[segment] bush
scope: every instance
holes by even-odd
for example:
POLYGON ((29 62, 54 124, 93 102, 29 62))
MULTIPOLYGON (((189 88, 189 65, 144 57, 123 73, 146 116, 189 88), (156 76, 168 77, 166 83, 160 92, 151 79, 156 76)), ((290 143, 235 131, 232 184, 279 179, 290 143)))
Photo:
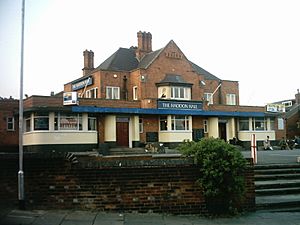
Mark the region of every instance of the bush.
POLYGON ((244 173, 246 166, 246 161, 240 152, 232 145, 220 139, 210 138, 205 138, 198 142, 184 142, 177 147, 183 154, 194 158, 196 164, 199 165, 200 171, 200 176, 198 180, 199 185, 202 187, 208 209, 212 214, 229 213, 235 213, 239 207, 240 203, 243 199, 245 191, 245 184, 244 173))

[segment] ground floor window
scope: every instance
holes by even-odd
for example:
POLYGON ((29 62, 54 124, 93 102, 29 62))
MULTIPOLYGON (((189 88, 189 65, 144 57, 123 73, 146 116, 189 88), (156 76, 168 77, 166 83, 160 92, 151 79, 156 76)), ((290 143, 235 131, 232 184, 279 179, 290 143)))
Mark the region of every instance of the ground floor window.
POLYGON ((252 126, 253 130, 258 131, 262 131, 267 130, 266 122, 265 118, 257 117, 256 117, 252 119, 252 126))
POLYGON ((239 119, 239 130, 242 131, 249 131, 249 118, 242 118, 244 119, 239 119))
POLYGON ((77 114, 71 114, 57 113, 55 116, 55 130, 82 130, 82 119, 81 115, 77 114))
POLYGON ((168 129, 168 121, 167 116, 161 116, 160 119, 160 131, 167 131, 168 129))
POLYGON ((139 118, 139 133, 143 133, 143 119, 141 118, 139 118))
POLYGON ((34 130, 49 130, 49 113, 35 113, 34 116, 34 130))
POLYGON ((88 130, 97 130, 97 121, 96 117, 88 117, 88 130))
POLYGON ((177 116, 172 116, 171 119, 171 130, 189 130, 189 120, 187 116, 175 115, 177 116))

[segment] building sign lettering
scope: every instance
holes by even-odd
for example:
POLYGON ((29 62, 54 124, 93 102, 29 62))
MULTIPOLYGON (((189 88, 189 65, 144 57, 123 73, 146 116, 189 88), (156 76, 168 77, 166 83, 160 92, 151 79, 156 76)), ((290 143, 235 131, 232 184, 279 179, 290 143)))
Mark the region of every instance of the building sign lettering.
POLYGON ((92 85, 93 84, 93 80, 92 77, 89 77, 83 80, 81 80, 76 83, 72 84, 72 90, 74 91, 84 88, 86 86, 92 85))
POLYGON ((158 101, 157 107, 161 109, 170 109, 187 110, 202 110, 202 102, 183 101, 158 101))

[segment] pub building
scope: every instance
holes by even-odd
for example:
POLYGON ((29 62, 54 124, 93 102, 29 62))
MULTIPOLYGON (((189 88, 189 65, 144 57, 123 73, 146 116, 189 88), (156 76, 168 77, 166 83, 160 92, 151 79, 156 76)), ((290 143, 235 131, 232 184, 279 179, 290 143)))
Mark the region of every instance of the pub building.
POLYGON ((219 138, 229 141, 234 138, 238 138, 246 146, 250 144, 251 135, 256 134, 257 141, 263 141, 268 135, 272 141, 280 138, 285 128, 280 114, 267 112, 265 107, 239 105, 239 81, 223 80, 205 70, 188 59, 172 39, 164 48, 152 51, 152 33, 139 31, 137 35, 138 47, 120 48, 98 66, 94 68, 94 51, 85 50, 83 54, 84 64, 82 76, 65 84, 64 91, 56 95, 46 96, 32 96, 24 100, 24 120, 25 128, 23 141, 25 150, 44 150, 87 151, 104 147, 141 147, 148 143, 159 142, 171 148, 185 140, 199 140, 203 137, 212 137, 219 138))

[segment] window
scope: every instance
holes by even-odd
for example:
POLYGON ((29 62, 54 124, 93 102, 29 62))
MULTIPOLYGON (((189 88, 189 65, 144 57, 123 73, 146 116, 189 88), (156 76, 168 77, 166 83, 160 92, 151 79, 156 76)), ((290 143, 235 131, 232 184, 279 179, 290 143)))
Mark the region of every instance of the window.
POLYGON ((34 130, 49 130, 49 117, 48 113, 35 113, 34 118, 34 130))
POLYGON ((208 133, 208 120, 204 120, 203 122, 204 126, 204 133, 208 133))
POLYGON ((171 87, 171 99, 189 99, 190 101, 190 88, 182 87, 171 87))
POLYGON ((212 93, 204 93, 204 99, 206 102, 207 100, 209 104, 213 104, 213 97, 212 93))
POLYGON ((239 130, 242 131, 249 131, 249 118, 244 118, 246 119, 242 118, 244 119, 239 119, 239 130))
POLYGON ((168 130, 167 122, 168 120, 167 121, 167 116, 161 116, 160 119, 160 129, 161 131, 165 131, 168 130))
POLYGON ((236 95, 234 94, 227 94, 226 97, 226 104, 229 105, 236 105, 236 95))
POLYGON ((278 118, 278 130, 284 130, 284 119, 282 118, 278 118))
POLYGON ((138 88, 139 87, 135 86, 133 88, 133 100, 138 100, 138 88))
POLYGON ((106 86, 106 99, 120 99, 120 88, 118 87, 112 87, 108 86, 107 88, 106 86))
POLYGON ((143 120, 141 117, 139 120, 139 133, 143 133, 143 120))
POLYGON ((55 130, 82 130, 82 119, 81 115, 77 114, 65 114, 57 113, 55 116, 55 130))
POLYGON ((86 92, 86 98, 97 98, 98 94, 98 88, 95 88, 91 89, 87 91, 86 92))
POLYGON ((275 118, 270 118, 270 130, 275 130, 275 118))
POLYGON ((30 116, 27 116, 25 119, 25 132, 30 132, 31 130, 31 120, 30 116))
POLYGON ((7 130, 10 131, 14 131, 14 117, 7 117, 7 130))
POLYGON ((96 126, 97 119, 94 117, 88 117, 88 130, 96 130, 97 128, 97 124, 96 126))
POLYGON ((184 116, 178 115, 176 116, 172 116, 171 119, 171 129, 174 130, 189 130, 189 120, 187 116, 184 116))
POLYGON ((252 124, 253 130, 258 131, 262 131, 266 130, 266 122, 265 118, 256 117, 252 119, 252 124))

